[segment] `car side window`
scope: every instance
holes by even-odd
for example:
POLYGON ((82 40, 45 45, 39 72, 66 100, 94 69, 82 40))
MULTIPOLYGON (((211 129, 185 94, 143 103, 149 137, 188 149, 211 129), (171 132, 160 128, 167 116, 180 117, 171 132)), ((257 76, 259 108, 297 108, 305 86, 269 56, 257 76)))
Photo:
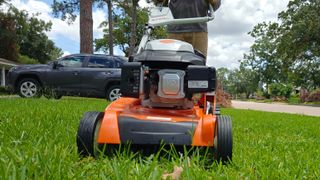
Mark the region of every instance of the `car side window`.
POLYGON ((84 57, 80 56, 74 56, 76 57, 70 56, 72 57, 68 57, 64 58, 58 62, 59 64, 59 66, 66 67, 71 67, 73 68, 82 67, 83 61, 84 61, 84 57))
POLYGON ((91 57, 88 63, 88 67, 93 68, 112 68, 114 67, 114 63, 113 60, 105 58, 99 57, 91 57))

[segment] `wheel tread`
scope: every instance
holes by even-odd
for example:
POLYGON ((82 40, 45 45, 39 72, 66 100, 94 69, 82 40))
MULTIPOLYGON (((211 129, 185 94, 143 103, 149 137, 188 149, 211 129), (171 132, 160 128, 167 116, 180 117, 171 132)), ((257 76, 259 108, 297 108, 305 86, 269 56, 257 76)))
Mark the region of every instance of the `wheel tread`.
POLYGON ((229 116, 221 115, 222 116, 218 116, 217 126, 218 126, 217 130, 218 142, 216 154, 217 160, 224 162, 231 161, 232 159, 232 148, 233 144, 232 135, 232 124, 231 119, 229 116))
POLYGON ((94 132, 98 121, 102 119, 104 114, 101 112, 86 112, 83 116, 80 122, 79 126, 76 140, 77 142, 78 152, 82 157, 89 156, 93 156, 94 154, 94 143, 93 145, 94 137, 94 132))

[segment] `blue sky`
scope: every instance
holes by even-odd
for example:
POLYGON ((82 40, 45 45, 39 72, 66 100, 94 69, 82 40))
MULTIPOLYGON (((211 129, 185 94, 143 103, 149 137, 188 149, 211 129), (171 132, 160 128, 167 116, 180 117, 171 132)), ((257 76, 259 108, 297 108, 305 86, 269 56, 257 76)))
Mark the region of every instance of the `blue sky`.
MULTIPOLYGON (((281 11, 285 10, 289 0, 249 0, 245 1, 241 0, 222 0, 222 4, 219 10, 215 14, 215 21, 208 23, 208 37, 209 35, 207 64, 212 66, 219 67, 235 68, 239 66, 239 60, 243 59, 243 54, 248 52, 254 40, 247 33, 252 30, 253 26, 264 21, 277 21, 277 14, 281 11)), ((30 13, 40 12, 39 18, 53 23, 52 30, 47 33, 48 37, 54 41, 56 45, 62 49, 65 54, 79 53, 79 17, 73 24, 69 25, 65 22, 57 18, 53 18, 51 6, 53 0, 11 0, 11 3, 19 9, 27 10, 30 13)), ((98 28, 101 22, 105 21, 107 18, 107 10, 94 8, 93 16, 94 26, 93 24, 94 38, 101 38, 103 35, 102 29, 98 28)), ((115 55, 123 55, 119 49, 115 48, 115 55)), ((140 0, 139 4, 142 6, 146 6, 146 0, 140 0)))

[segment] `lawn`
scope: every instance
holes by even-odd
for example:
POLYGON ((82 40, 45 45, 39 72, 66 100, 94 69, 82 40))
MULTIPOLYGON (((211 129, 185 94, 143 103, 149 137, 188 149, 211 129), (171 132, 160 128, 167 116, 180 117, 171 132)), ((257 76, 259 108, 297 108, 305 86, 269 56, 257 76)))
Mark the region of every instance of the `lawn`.
POLYGON ((233 120, 234 144, 233 162, 228 165, 223 165, 214 163, 210 166, 204 167, 203 162, 199 156, 182 157, 178 156, 170 158, 153 156, 143 157, 139 154, 134 156, 129 153, 120 154, 116 156, 97 159, 90 158, 80 159, 77 154, 75 138, 79 120, 85 111, 97 110, 102 111, 108 103, 104 100, 73 98, 64 98, 60 100, 32 99, 11 98, 9 99, 0 99, 0 179, 80 179, 94 179, 99 178, 122 179, 160 179, 165 172, 172 172, 175 166, 183 167, 182 179, 213 179, 220 178, 243 179, 248 177, 252 179, 318 179, 320 175, 320 118, 296 115, 232 109, 222 109, 222 113, 230 115, 233 120))

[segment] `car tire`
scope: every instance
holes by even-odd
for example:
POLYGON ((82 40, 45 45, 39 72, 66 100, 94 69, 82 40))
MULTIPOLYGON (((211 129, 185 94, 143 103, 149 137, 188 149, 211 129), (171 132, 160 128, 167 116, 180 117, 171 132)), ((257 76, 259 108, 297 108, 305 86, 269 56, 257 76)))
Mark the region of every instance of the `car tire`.
POLYGON ((118 85, 114 85, 110 87, 109 87, 106 92, 106 94, 107 100, 112 101, 114 101, 121 97, 120 88, 120 86, 118 85))
POLYGON ((233 146, 232 129, 232 122, 230 117, 228 116, 221 115, 217 117, 217 123, 215 127, 214 144, 215 155, 215 159, 219 162, 221 161, 224 165, 225 164, 230 161, 232 161, 232 150, 233 146))
POLYGON ((97 139, 98 135, 101 125, 104 114, 105 113, 99 112, 86 112, 82 118, 80 122, 80 123, 77 134, 76 141, 79 155, 82 157, 92 156, 97 157, 98 155, 99 146, 97 142, 97 139))
POLYGON ((20 81, 18 84, 17 90, 20 97, 27 98, 37 98, 41 97, 42 93, 41 92, 41 87, 40 83, 36 79, 30 78, 25 78, 21 80, 20 81))

